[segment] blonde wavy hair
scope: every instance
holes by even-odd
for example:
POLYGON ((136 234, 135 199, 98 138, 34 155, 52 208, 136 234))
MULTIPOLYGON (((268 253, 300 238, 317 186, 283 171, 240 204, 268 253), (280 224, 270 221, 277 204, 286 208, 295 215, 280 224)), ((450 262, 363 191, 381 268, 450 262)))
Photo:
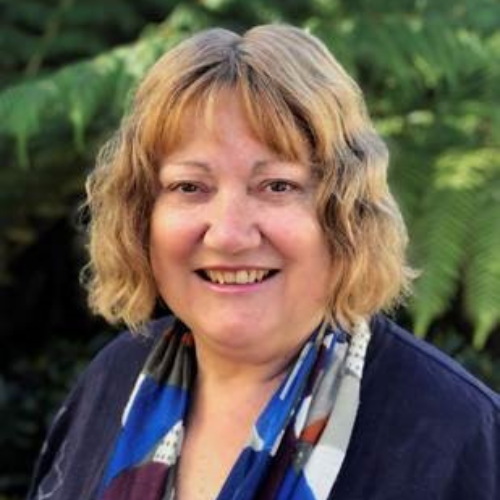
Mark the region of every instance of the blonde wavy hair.
POLYGON ((210 29, 187 39, 163 55, 149 71, 137 89, 131 109, 114 136, 100 151, 97 163, 86 184, 91 221, 88 228, 90 261, 83 275, 88 290, 90 308, 112 322, 122 321, 135 330, 150 318, 159 295, 150 265, 148 248, 150 219, 158 188, 158 172, 161 161, 178 143, 187 106, 199 106, 208 114, 220 90, 229 88, 237 91, 250 124, 257 138, 287 159, 309 162, 320 177, 317 200, 317 214, 330 250, 334 267, 328 308, 330 319, 346 327, 381 310, 389 310, 409 294, 412 280, 416 274, 405 262, 407 234, 399 209, 389 191, 387 183, 388 150, 371 123, 360 89, 319 39, 295 27, 280 25, 264 25, 249 30, 241 36, 225 29, 210 29))

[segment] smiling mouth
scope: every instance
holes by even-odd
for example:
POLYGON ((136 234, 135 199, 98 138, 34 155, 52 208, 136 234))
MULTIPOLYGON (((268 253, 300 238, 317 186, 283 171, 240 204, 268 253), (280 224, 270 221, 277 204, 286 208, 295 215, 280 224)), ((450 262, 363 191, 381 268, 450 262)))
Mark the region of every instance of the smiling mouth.
POLYGON ((223 270, 217 270, 209 269, 211 270, 200 269, 195 272, 204 280, 214 284, 231 285, 239 285, 260 283, 267 280, 277 274, 280 271, 276 269, 248 269, 231 271, 223 270))

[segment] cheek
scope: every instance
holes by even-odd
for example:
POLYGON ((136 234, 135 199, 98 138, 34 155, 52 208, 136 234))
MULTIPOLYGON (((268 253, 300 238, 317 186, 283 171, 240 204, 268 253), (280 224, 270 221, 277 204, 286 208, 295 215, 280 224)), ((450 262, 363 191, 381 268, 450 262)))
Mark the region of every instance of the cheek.
POLYGON ((329 254, 325 237, 319 223, 316 218, 314 213, 309 210, 298 210, 294 212, 289 212, 286 216, 274 219, 276 240, 280 242, 284 253, 294 260, 300 261, 310 266, 328 266, 331 260, 329 254))
POLYGON ((179 216, 175 212, 163 210, 157 207, 152 214, 149 239, 150 247, 150 258, 153 271, 156 275, 157 271, 163 270, 181 260, 189 254, 189 250, 192 246, 193 234, 193 229, 189 222, 189 218, 179 216))
POLYGON ((305 280, 304 287, 310 288, 310 293, 314 294, 315 298, 322 299, 327 292, 331 278, 332 268, 332 258, 328 248, 327 242, 323 232, 317 220, 313 217, 306 219, 302 219, 303 224, 289 227, 296 227, 296 231, 291 232, 296 234, 294 241, 290 241, 289 248, 295 250, 294 257, 299 265, 301 272, 302 279, 305 280))

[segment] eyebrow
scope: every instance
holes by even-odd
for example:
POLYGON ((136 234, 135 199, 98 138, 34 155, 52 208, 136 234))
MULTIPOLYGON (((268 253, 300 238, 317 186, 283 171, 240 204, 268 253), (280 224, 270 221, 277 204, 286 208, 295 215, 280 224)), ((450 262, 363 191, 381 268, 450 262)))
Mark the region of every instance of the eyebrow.
POLYGON ((210 170, 209 164, 205 162, 190 160, 186 160, 184 161, 179 161, 167 162, 163 165, 161 170, 162 170, 168 165, 189 166, 198 168, 207 172, 211 171, 210 170))
MULTIPOLYGON (((285 164, 294 169, 300 168, 298 163, 289 161, 275 160, 259 160, 253 163, 252 170, 252 174, 257 175, 262 174, 268 168, 273 164, 279 164, 277 163, 285 164)), ((209 163, 201 161, 191 160, 184 160, 182 161, 174 161, 170 163, 167 162, 163 167, 167 165, 174 165, 194 167, 202 170, 207 173, 211 172, 209 163)))

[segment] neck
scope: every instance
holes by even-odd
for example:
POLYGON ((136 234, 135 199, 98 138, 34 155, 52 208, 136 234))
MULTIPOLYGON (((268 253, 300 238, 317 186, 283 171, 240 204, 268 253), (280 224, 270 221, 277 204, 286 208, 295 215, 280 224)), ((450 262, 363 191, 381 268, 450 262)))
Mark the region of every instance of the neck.
POLYGON ((196 341, 196 352, 198 368, 194 394, 193 409, 198 418, 204 421, 211 420, 211 416, 219 419, 222 414, 242 422, 248 418, 253 421, 267 403, 286 375, 288 368, 297 352, 293 352, 289 355, 277 358, 252 360, 232 359, 228 357, 226 353, 218 353, 206 348, 202 342, 196 341))
POLYGON ((233 358, 228 356, 226 352, 220 353, 204 346, 203 342, 196 341, 196 351, 198 371, 197 377, 201 386, 208 388, 219 388, 230 391, 234 386, 234 390, 249 390, 281 381, 285 375, 290 364, 299 350, 295 350, 285 355, 268 359, 259 357, 243 359, 239 356, 233 358))
MULTIPOLYGON (((243 388, 258 387, 283 378, 288 368, 319 321, 315 319, 311 324, 298 329, 299 333, 291 332, 286 335, 271 335, 264 343, 248 342, 242 343, 223 340, 215 340, 209 335, 193 332, 196 349, 196 354, 198 370, 198 378, 205 386, 223 388, 229 390, 233 387, 237 390, 243 388), (307 332, 306 336, 301 332, 307 332)), ((326 326, 325 322, 322 327, 326 326)))
MULTIPOLYGON (((234 414, 255 413, 256 409, 260 411, 276 390, 285 377, 291 364, 299 353, 307 338, 302 334, 291 332, 287 335, 270 335, 264 346, 261 342, 245 343, 220 341, 208 335, 193 332, 196 347, 197 371, 193 402, 194 414, 215 415, 223 411, 234 414)), ((306 327, 301 327, 299 331, 312 331, 314 324, 306 327)), ((320 320, 315 320, 315 325, 320 320)))

